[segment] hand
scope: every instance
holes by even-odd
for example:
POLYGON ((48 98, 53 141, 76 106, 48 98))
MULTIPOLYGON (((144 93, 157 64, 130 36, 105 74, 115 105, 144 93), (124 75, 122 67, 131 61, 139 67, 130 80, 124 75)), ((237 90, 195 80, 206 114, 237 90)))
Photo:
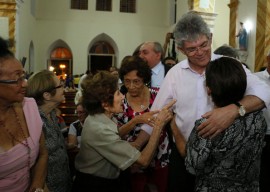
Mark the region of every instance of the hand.
POLYGON ((163 107, 161 111, 160 111, 156 117, 155 121, 155 125, 161 126, 162 127, 173 118, 173 114, 171 110, 171 108, 176 102, 175 98, 174 100, 173 100, 163 107))
POLYGON ((238 114, 237 106, 233 104, 232 104, 225 107, 213 109, 212 111, 205 113, 202 117, 207 119, 206 121, 201 124, 198 128, 198 133, 201 137, 208 138, 206 137, 212 138, 218 135, 219 134, 231 125, 234 121, 238 114))
POLYGON ((157 110, 153 111, 147 112, 139 116, 137 116, 138 120, 138 123, 143 123, 147 124, 151 126, 153 126, 155 121, 155 114, 159 113, 159 110, 157 110))
POLYGON ((176 102, 178 100, 174 99, 171 101, 162 108, 162 110, 167 110, 168 108, 168 110, 172 108, 172 107, 176 102))
POLYGON ((169 40, 173 38, 173 33, 169 32, 166 34, 166 36, 165 43, 169 43, 171 41, 169 40))

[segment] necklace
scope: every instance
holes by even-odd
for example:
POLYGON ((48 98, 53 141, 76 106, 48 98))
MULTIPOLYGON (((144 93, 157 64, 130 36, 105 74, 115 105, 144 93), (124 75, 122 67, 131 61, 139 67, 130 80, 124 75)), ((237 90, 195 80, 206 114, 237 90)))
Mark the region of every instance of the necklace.
POLYGON ((16 111, 15 110, 13 106, 11 107, 13 111, 20 129, 20 131, 23 137, 23 141, 21 141, 15 137, 13 133, 9 132, 11 131, 7 129, 4 122, 2 121, 0 121, 1 125, 5 128, 6 132, 9 134, 12 139, 12 142, 14 146, 14 141, 16 141, 23 145, 27 150, 28 158, 27 164, 29 176, 30 178, 30 174, 31 158, 31 149, 28 142, 26 135, 24 133, 21 122, 16 111))
POLYGON ((146 89, 144 86, 143 90, 144 88, 143 92, 140 97, 141 99, 136 101, 135 102, 133 98, 135 98, 129 95, 131 94, 127 94, 127 97, 126 98, 130 106, 134 109, 135 109, 137 105, 137 108, 140 108, 140 110, 146 110, 144 109, 148 108, 149 103, 148 103, 149 101, 148 100, 149 96, 148 91, 149 91, 147 87, 146 89))
POLYGON ((140 107, 142 110, 146 107, 142 104, 141 103, 140 107))

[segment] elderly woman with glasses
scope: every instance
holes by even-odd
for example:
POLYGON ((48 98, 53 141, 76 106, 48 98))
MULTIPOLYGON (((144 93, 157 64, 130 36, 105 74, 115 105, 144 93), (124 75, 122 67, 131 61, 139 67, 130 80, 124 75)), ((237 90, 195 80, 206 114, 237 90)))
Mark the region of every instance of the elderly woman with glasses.
POLYGON ((27 83, 25 79, 25 73, 22 64, 15 58, 13 53, 8 49, 7 42, 0 38, 0 119, 0 191, 12 191, 16 192, 23 191, 43 191, 46 175, 48 155, 45 146, 44 136, 42 130, 42 122, 40 117, 38 114, 38 108, 34 99, 25 97, 27 83))
POLYGON ((61 102, 65 100, 63 85, 54 73, 47 70, 43 70, 31 76, 28 81, 27 95, 35 99, 39 107, 39 112, 43 122, 43 130, 45 134, 45 141, 48 152, 49 159, 48 162, 48 172, 46 180, 46 184, 49 190, 49 191, 66 192, 70 191, 71 187, 71 182, 68 157, 66 149, 65 142, 64 138, 61 132, 60 127, 57 122, 58 122, 55 109, 61 102))
MULTIPOLYGON (((128 56, 123 59, 119 73, 122 81, 127 90, 124 101, 124 111, 116 116, 118 123, 119 128, 120 126, 129 127, 129 128, 123 130, 128 130, 128 132, 123 133, 122 138, 132 143, 136 147, 136 140, 141 131, 141 125, 145 123, 152 126, 153 112, 149 112, 153 102, 157 94, 158 90, 154 88, 150 88, 146 85, 151 81, 151 70, 145 61, 139 57, 135 56, 128 56)), ((135 191, 137 192, 144 191, 145 187, 149 184, 154 184, 157 188, 159 192, 166 191, 167 185, 167 180, 169 156, 169 138, 166 129, 164 129, 161 134, 159 142, 159 146, 149 168, 145 169, 136 170, 131 170, 131 191, 135 191)))
POLYGON ((124 97, 118 89, 118 78, 108 72, 101 71, 97 73, 97 74, 84 80, 82 101, 83 105, 89 114, 84 123, 84 127, 82 131, 81 147, 75 161, 75 166, 77 170, 76 177, 73 187, 73 191, 78 191, 82 192, 87 191, 97 192, 104 191, 122 191, 122 185, 126 184, 118 181, 120 170, 124 170, 131 166, 147 167, 155 153, 155 150, 158 145, 158 141, 164 125, 172 118, 172 114, 169 108, 176 102, 173 101, 160 111, 153 122, 154 131, 145 147, 141 152, 134 147, 128 142, 121 139, 122 131, 123 127, 118 128, 116 123, 111 119, 114 114, 123 112, 123 101, 124 97))

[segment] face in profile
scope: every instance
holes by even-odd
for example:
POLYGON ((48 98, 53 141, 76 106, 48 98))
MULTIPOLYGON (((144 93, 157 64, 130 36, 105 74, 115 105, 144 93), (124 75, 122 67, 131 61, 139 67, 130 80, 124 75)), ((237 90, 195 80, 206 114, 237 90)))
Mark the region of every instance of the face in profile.
POLYGON ((118 90, 116 91, 115 91, 114 95, 113 106, 109 106, 107 109, 107 111, 114 114, 115 113, 119 113, 123 112, 123 105, 124 95, 118 90))
POLYGON ((6 100, 6 101, 11 103, 24 101, 22 100, 24 99, 26 92, 27 82, 25 79, 25 73, 22 65, 18 60, 14 58, 10 58, 10 59, 3 60, 0 65, 0 69, 1 73, 0 80, 2 80, 2 83, 0 83, 0 99, 6 100))
POLYGON ((156 66, 160 61, 161 55, 161 53, 158 53, 154 51, 154 44, 152 43, 147 43, 143 45, 142 45, 140 49, 139 55, 142 59, 146 61, 149 67, 152 68, 156 66))
POLYGON ((51 100, 56 102, 59 103, 63 102, 65 100, 64 91, 64 85, 61 81, 61 80, 56 77, 58 76, 54 76, 55 86, 55 88, 54 88, 56 92, 55 95, 54 94, 51 98, 51 100))

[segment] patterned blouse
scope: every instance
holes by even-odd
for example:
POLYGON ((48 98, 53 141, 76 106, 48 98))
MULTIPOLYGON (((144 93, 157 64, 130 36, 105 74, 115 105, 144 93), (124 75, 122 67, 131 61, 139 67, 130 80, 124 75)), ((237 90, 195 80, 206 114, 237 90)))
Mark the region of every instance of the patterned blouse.
POLYGON ((48 152, 48 171, 46 181, 49 191, 66 192, 70 191, 71 187, 71 182, 69 166, 69 162, 64 139, 62 133, 58 124, 58 120, 56 116, 55 109, 50 113, 52 121, 47 118, 43 111, 39 110, 43 123, 43 130, 45 137, 45 142, 48 152))
POLYGON ((234 123, 221 134, 211 140, 202 138, 198 135, 196 129, 205 119, 201 119, 197 120, 187 143, 187 155, 185 161, 187 169, 189 172, 196 175, 196 191, 203 191, 220 192, 224 191, 243 192, 241 191, 250 192, 255 192, 259 191, 260 158, 262 150, 264 137, 266 129, 266 124, 261 110, 256 112, 250 113, 243 117, 236 119, 234 123))
MULTIPOLYGON (((158 88, 149 88, 150 94, 150 99, 148 108, 143 111, 139 112, 135 112, 129 104, 126 98, 126 96, 124 100, 124 112, 117 115, 112 118, 117 120, 118 127, 120 127, 129 121, 136 116, 149 112, 151 107, 158 92, 158 88)), ((170 148, 169 145, 169 139, 168 134, 165 128, 164 128, 162 132, 160 137, 159 144, 154 160, 151 162, 150 167, 157 167, 155 168, 161 167, 166 167, 169 161, 170 148)), ((142 124, 137 124, 132 131, 131 131, 123 138, 126 140, 130 142, 131 142, 135 141, 140 132, 142 124)))

